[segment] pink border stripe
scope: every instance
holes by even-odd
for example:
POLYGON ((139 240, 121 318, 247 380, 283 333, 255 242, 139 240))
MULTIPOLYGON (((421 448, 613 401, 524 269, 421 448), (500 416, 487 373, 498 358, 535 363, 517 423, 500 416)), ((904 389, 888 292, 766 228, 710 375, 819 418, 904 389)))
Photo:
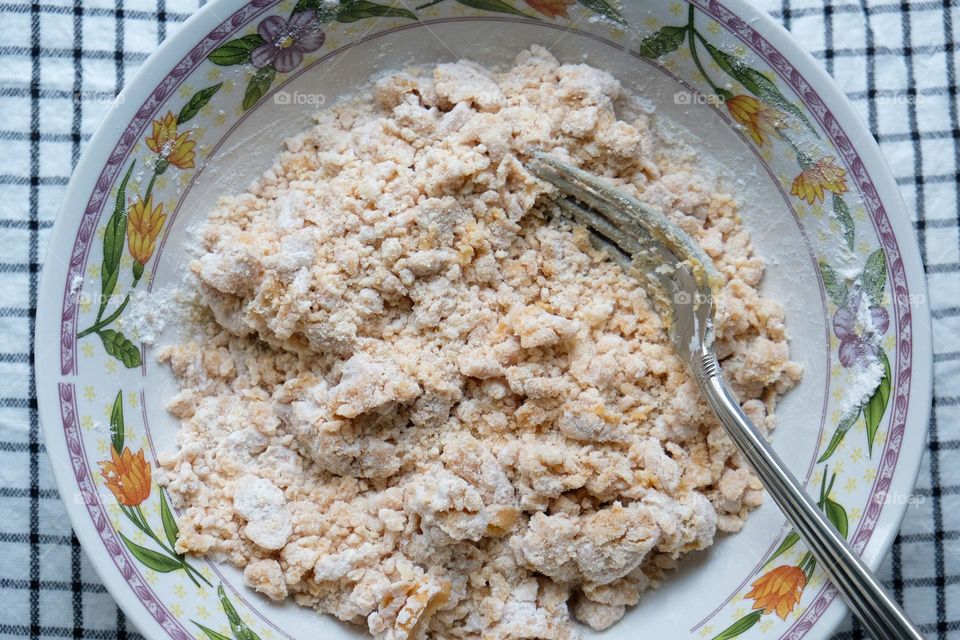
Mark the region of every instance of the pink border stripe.
MULTIPOLYGON (((872 536, 883 508, 883 497, 891 483, 902 444, 909 404, 910 377, 912 362, 912 313, 905 303, 909 294, 904 264, 884 206, 856 149, 832 112, 796 68, 765 38, 717 0, 688 0, 693 4, 725 26, 777 72, 793 89, 813 116, 821 125, 844 160, 861 194, 887 258, 888 280, 891 288, 896 321, 897 341, 894 393, 888 436, 866 511, 851 539, 853 547, 861 553, 872 536)), ((781 638, 791 640, 801 638, 820 619, 837 594, 835 589, 827 582, 806 610, 781 638)))
POLYGON ((59 389, 60 408, 66 443, 81 496, 96 530, 119 572, 156 621, 176 640, 193 640, 193 636, 169 611, 147 583, 127 554, 124 547, 106 513, 86 461, 86 455, 77 419, 78 413, 76 406, 75 389, 74 384, 60 383, 59 389))
POLYGON ((247 24, 250 20, 278 2, 278 0, 253 0, 209 33, 181 60, 157 86, 140 108, 121 136, 95 184, 89 200, 82 215, 76 239, 70 257, 64 292, 64 302, 61 317, 61 375, 77 374, 76 363, 76 341, 78 309, 77 296, 70 296, 70 285, 77 276, 82 276, 100 215, 100 211, 109 196, 113 184, 133 147, 159 108, 176 89, 219 43, 247 24))

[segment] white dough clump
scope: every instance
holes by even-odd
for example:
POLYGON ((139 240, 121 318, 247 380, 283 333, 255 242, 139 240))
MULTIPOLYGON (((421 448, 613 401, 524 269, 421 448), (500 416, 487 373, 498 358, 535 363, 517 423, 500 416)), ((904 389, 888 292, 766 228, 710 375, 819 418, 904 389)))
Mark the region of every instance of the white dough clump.
POLYGON ((159 478, 182 513, 177 551, 216 557, 243 568, 248 585, 274 599, 288 598, 364 627, 376 638, 576 638, 575 618, 600 630, 613 624, 688 553, 711 546, 717 531, 736 532, 761 499, 761 487, 704 402, 638 281, 590 243, 589 234, 544 210, 551 188, 524 169, 525 152, 539 147, 660 208, 704 247, 725 280, 719 295, 717 353, 749 417, 766 430, 773 427, 775 403, 801 376, 790 358, 781 307, 757 294, 763 266, 741 224, 735 202, 662 135, 663 128, 606 72, 581 64, 561 65, 543 48, 533 47, 502 73, 466 61, 395 73, 375 82, 370 96, 324 110, 313 128, 288 141, 273 167, 242 195, 223 198, 197 233, 201 251, 191 268, 203 310, 192 335, 159 351, 182 385, 168 409, 182 421, 177 452, 163 457, 159 478))

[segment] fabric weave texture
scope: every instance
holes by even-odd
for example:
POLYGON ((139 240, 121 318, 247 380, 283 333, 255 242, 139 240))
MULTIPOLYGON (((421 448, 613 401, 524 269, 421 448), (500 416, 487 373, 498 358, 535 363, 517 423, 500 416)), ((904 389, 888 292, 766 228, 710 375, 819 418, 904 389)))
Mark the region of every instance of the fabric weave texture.
MULTIPOLYGON (((0 4, 0 230, 0 604, 0 638, 68 638, 106 640, 141 637, 114 604, 74 536, 57 492, 39 429, 32 367, 38 283, 46 242, 74 164, 119 90, 151 52, 200 6, 196 0, 96 0, 85 2, 13 0, 0 4)), ((933 328, 935 386, 928 445, 915 494, 899 535, 879 574, 928 638, 960 638, 960 464, 960 293, 960 120, 957 83, 960 1, 757 0, 760 6, 792 32, 836 80, 872 131, 895 175, 911 215, 928 276, 933 328)), ((848 621, 835 636, 837 640, 866 638, 859 626, 848 621)))

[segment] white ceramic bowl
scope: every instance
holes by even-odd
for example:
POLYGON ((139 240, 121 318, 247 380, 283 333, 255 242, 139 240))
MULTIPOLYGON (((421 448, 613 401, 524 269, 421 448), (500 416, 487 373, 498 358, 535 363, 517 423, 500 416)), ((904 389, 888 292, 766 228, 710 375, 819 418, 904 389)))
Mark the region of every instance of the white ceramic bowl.
MULTIPOLYGON (((125 319, 129 307, 115 314, 128 292, 155 291, 181 276, 187 227, 208 213, 219 194, 238 191, 270 164, 283 138, 306 127, 311 113, 387 69, 466 57, 488 65, 504 65, 534 42, 547 46, 562 61, 584 61, 607 69, 679 124, 734 178, 727 185, 743 203, 744 220, 768 266, 764 289, 785 305, 793 355, 807 368, 802 384, 783 400, 773 444, 816 495, 826 474, 833 478, 830 512, 872 566, 877 566, 898 531, 922 456, 931 392, 931 345, 923 272, 911 227, 894 180, 867 130, 826 74, 779 25, 742 0, 611 4, 597 0, 448 0, 419 9, 354 0, 326 18, 324 43, 303 40, 272 62, 256 53, 257 25, 270 15, 296 23, 315 2, 217 0, 200 10, 152 55, 113 106, 77 166, 51 236, 40 293, 37 332, 37 392, 46 445, 72 525, 111 594, 147 638, 237 636, 237 628, 264 638, 352 637, 357 631, 292 604, 275 606, 245 587, 238 571, 193 558, 189 570, 167 550, 176 536, 171 513, 154 483, 135 496, 116 493, 104 482, 99 466, 114 448, 144 453, 143 466, 155 467, 157 451, 173 449, 176 424, 163 408, 175 385, 125 319), (125 213, 114 205, 149 189, 167 216, 154 250, 124 241, 125 213), (836 436, 853 379, 850 355, 859 351, 890 363, 881 387, 836 436), (835 327, 835 315, 857 298, 890 318, 882 335, 866 336, 835 327), (804 152, 774 134, 750 135, 750 109, 758 106, 779 112, 804 152), (154 143, 167 113, 181 140, 166 147, 154 143), (136 259, 146 259, 145 274, 134 284, 136 259), (144 514, 139 528, 121 498, 144 514)), ((804 552, 802 542, 770 560, 789 532, 772 504, 755 511, 742 533, 724 537, 709 551, 688 558, 660 590, 649 594, 603 637, 714 637, 827 638, 845 611, 817 570, 784 617, 755 608, 751 585, 773 570, 796 565, 804 552)))

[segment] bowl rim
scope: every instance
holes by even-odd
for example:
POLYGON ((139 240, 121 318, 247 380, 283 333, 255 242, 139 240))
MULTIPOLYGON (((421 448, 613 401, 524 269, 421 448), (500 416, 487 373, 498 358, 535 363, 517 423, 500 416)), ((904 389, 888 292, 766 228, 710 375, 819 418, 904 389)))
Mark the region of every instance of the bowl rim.
MULTIPOLYGON (((213 0, 190 17, 147 58, 107 111, 77 162, 50 232, 38 289, 38 311, 34 335, 35 345, 44 345, 44 349, 35 349, 34 360, 38 418, 57 487, 75 533, 110 595, 138 630, 152 639, 167 637, 151 611, 133 594, 120 566, 103 551, 101 539, 80 501, 66 498, 77 494, 77 480, 66 457, 60 417, 54 413, 53 383, 41 385, 40 374, 50 367, 60 340, 39 341, 43 336, 60 336, 59 317, 48 304, 47 314, 40 313, 44 300, 56 300, 66 275, 63 249, 76 235, 76 225, 66 223, 75 202, 88 202, 99 173, 125 129, 157 87, 156 78, 164 78, 194 45, 244 7, 271 7, 274 0, 213 0)), ((776 42, 775 51, 800 72, 800 78, 830 109, 840 130, 856 143, 855 151, 886 212, 910 288, 928 298, 927 285, 915 233, 895 179, 878 146, 859 114, 822 66, 773 18, 745 0, 684 0, 707 13, 724 12, 740 20, 765 39, 776 42)), ((933 390, 932 323, 928 305, 911 308, 913 327, 911 364, 908 373, 912 402, 905 419, 905 429, 927 431, 933 390)), ((889 551, 909 506, 905 501, 888 503, 864 551, 866 563, 875 570, 889 551)), ((926 445, 926 435, 904 436, 890 481, 913 491, 926 445)), ((838 626, 847 611, 833 593, 809 626, 824 639, 838 626)), ((811 629, 798 630, 795 622, 786 636, 806 635, 811 629)))
MULTIPOLYGON (((923 438, 918 434, 911 439, 905 436, 896 459, 894 475, 914 492, 926 447, 933 392, 932 318, 927 303, 929 299, 928 287, 915 230, 910 220, 905 202, 890 167, 866 124, 847 97, 822 65, 796 39, 791 33, 760 8, 745 0, 684 0, 690 4, 714 15, 727 11, 731 12, 764 40, 777 42, 774 51, 784 57, 793 67, 802 72, 799 82, 808 84, 813 94, 829 107, 838 128, 850 140, 855 140, 854 153, 862 163, 864 171, 877 192, 877 198, 885 210, 910 288, 919 292, 924 302, 909 311, 913 325, 910 371, 904 375, 908 376, 911 388, 907 398, 914 399, 904 420, 905 435, 912 422, 917 424, 912 430, 922 430, 923 438)), ((886 526, 875 528, 861 554, 871 570, 876 571, 888 554, 899 531, 908 507, 907 501, 894 502, 883 507, 892 516, 886 526)), ((831 584, 822 588, 829 601, 820 611, 813 611, 821 595, 782 637, 786 638, 805 637, 805 630, 798 628, 808 613, 818 615, 809 625, 820 625, 826 639, 841 623, 849 611, 831 584)), ((757 47, 748 44, 755 53, 757 47)))

